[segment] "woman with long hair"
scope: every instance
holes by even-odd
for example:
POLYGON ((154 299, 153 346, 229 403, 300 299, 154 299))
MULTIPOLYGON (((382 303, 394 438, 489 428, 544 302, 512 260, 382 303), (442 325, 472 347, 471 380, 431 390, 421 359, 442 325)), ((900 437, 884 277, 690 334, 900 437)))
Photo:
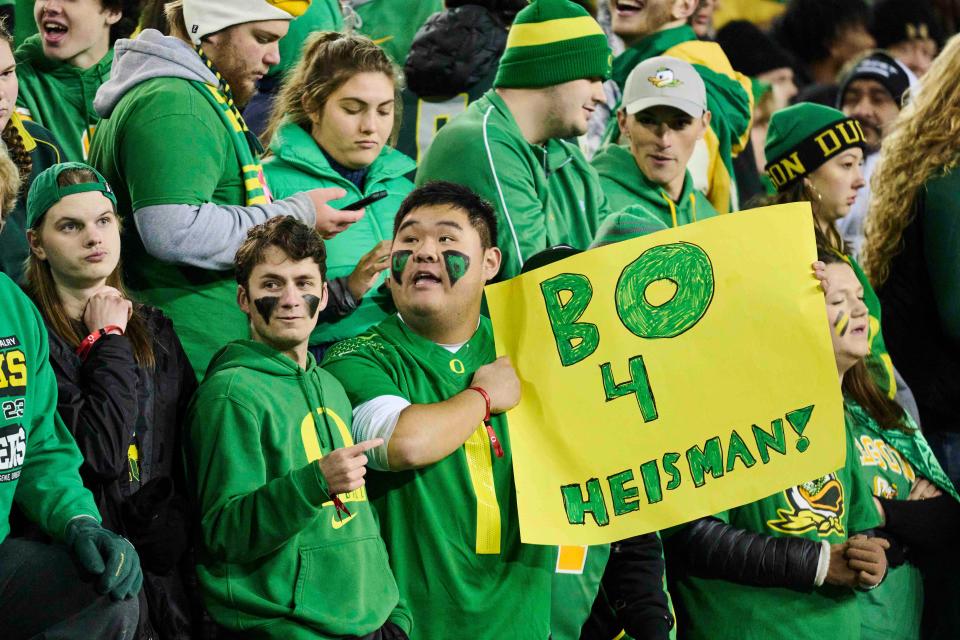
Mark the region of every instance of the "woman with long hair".
POLYGON ((885 310, 885 336, 898 368, 915 393, 924 431, 946 472, 956 486, 960 481, 960 422, 956 417, 956 403, 960 395, 960 197, 960 37, 949 41, 899 115, 884 144, 872 185, 873 199, 866 222, 863 264, 885 310))
POLYGON ((116 213, 116 199, 109 185, 92 167, 79 163, 62 163, 38 175, 28 194, 26 223, 31 252, 26 271, 27 289, 48 327, 50 359, 58 384, 57 410, 84 455, 80 475, 93 494, 105 526, 126 536, 138 550, 144 570, 144 587, 140 594, 139 638, 190 638, 190 602, 186 598, 179 568, 189 540, 183 487, 180 451, 181 424, 197 383, 171 323, 159 310, 134 303, 125 293, 120 270, 120 221, 116 213))
POLYGON ((275 103, 265 136, 271 156, 263 163, 268 183, 275 196, 281 199, 306 190, 323 187, 341 187, 347 194, 330 205, 339 208, 377 194, 384 197, 366 205, 364 218, 327 243, 329 304, 322 314, 310 342, 317 356, 333 341, 355 336, 385 318, 391 306, 387 295, 373 290, 381 284, 388 262, 393 218, 400 204, 414 186, 405 176, 416 168, 414 161, 387 145, 395 139, 400 107, 400 89, 397 71, 385 52, 364 36, 321 31, 305 42, 300 63, 291 71, 275 103))
POLYGON ((887 555, 889 567, 886 579, 874 590, 859 592, 861 636, 864 640, 915 639, 920 637, 924 592, 920 567, 931 562, 942 563, 960 532, 960 499, 916 424, 900 406, 880 391, 866 366, 864 358, 868 352, 866 307, 863 302, 864 288, 848 262, 833 251, 820 251, 819 259, 826 264, 825 272, 829 285, 826 295, 827 314, 843 393, 847 429, 856 449, 861 476, 873 495, 876 508, 881 518, 879 529, 892 543, 887 555))
MULTIPOLYGON (((767 175, 776 189, 776 194, 754 201, 758 206, 807 201, 812 209, 817 246, 827 247, 841 255, 846 255, 847 249, 835 223, 849 213, 865 183, 861 169, 864 159, 865 138, 859 123, 835 109, 818 104, 801 103, 776 112, 771 119, 766 141, 767 175)), ((907 409, 915 412, 915 405, 909 388, 899 380, 884 342, 884 334, 881 329, 881 305, 866 276, 853 257, 845 257, 864 287, 866 304, 870 313, 868 366, 881 389, 907 409)))
POLYGON ((25 231, 25 206, 26 194, 34 178, 45 169, 62 161, 62 152, 50 131, 31 121, 22 119, 15 110, 19 88, 13 51, 13 39, 4 25, 0 22, 0 132, 0 140, 17 167, 22 180, 22 187, 10 194, 15 200, 15 204, 9 211, 5 211, 7 222, 6 231, 0 233, 0 271, 21 284, 24 264, 29 254, 25 231))

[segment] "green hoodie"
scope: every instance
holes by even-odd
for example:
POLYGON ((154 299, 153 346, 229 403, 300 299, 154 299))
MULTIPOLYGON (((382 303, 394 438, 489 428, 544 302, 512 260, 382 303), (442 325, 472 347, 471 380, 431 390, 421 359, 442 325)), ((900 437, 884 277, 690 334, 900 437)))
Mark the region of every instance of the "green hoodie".
MULTIPOLYGON (((386 146, 370 166, 362 190, 334 170, 321 149, 308 132, 295 123, 286 123, 280 127, 269 144, 272 155, 263 165, 267 180, 274 197, 282 199, 307 190, 326 187, 342 187, 347 193, 343 198, 329 202, 336 209, 381 190, 387 191, 388 196, 368 206, 363 218, 333 239, 326 241, 327 279, 346 277, 353 271, 362 256, 373 248, 379 241, 391 239, 395 214, 404 198, 413 190, 413 184, 403 175, 415 169, 415 163, 403 154, 386 146)), ((385 278, 382 274, 354 312, 335 323, 319 323, 311 336, 311 344, 328 343, 357 335, 387 317, 386 309, 392 310, 392 301, 376 291, 385 278)))
POLYGON ((250 341, 235 341, 218 351, 189 409, 186 454, 188 479, 196 489, 202 537, 197 570, 207 607, 216 622, 235 631, 255 631, 258 637, 298 639, 367 635, 381 627, 388 618, 409 632, 411 617, 398 604, 398 591, 365 487, 340 496, 351 515, 338 514, 317 461, 334 449, 354 445, 350 435, 351 407, 340 384, 318 366, 311 354, 303 370, 292 359, 265 345, 250 341))
POLYGON ((524 262, 533 255, 551 246, 564 243, 579 249, 587 249, 609 209, 597 175, 576 145, 557 139, 549 139, 545 145, 533 145, 526 141, 508 107, 494 89, 490 90, 438 132, 417 172, 416 181, 417 186, 433 180, 448 180, 468 187, 492 204, 498 215, 498 246, 504 256, 498 279, 508 279, 519 274, 524 262))
POLYGON ((617 145, 608 145, 594 157, 592 164, 599 174, 602 187, 610 203, 611 210, 618 212, 605 220, 594 241, 594 246, 600 246, 650 233, 691 223, 719 215, 705 195, 694 188, 691 174, 687 170, 680 198, 675 202, 661 186, 649 180, 640 169, 628 148, 617 145))
POLYGON ((9 535, 9 516, 14 500, 28 517, 55 539, 62 540, 67 523, 77 516, 89 516, 101 520, 92 496, 82 483, 78 469, 83 460, 75 442, 57 412, 57 383, 49 361, 49 344, 44 322, 36 308, 25 295, 7 276, 0 274, 0 351, 0 543, 9 535))
POLYGON ((100 118, 93 105, 94 98, 100 86, 109 79, 113 60, 113 49, 109 50, 101 60, 88 69, 81 69, 63 62, 49 59, 44 54, 39 34, 26 39, 16 50, 17 76, 19 81, 18 110, 23 116, 50 130, 65 152, 66 160, 77 161, 86 160, 89 150, 91 136, 100 118))
POLYGON ((352 5, 360 20, 356 30, 367 36, 387 52, 390 57, 402 68, 416 33, 426 21, 429 16, 444 9, 443 0, 353 0, 352 5))

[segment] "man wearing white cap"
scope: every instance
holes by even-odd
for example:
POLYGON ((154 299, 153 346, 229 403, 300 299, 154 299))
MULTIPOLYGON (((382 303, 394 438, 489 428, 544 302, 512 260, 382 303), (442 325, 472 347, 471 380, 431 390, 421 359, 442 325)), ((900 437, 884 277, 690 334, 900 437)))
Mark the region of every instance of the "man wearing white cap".
POLYGON ((273 203, 258 161, 262 148, 246 126, 239 111, 252 95, 256 83, 279 58, 278 40, 286 34, 290 20, 306 11, 310 0, 177 0, 166 5, 171 37, 147 29, 136 39, 116 42, 112 77, 98 92, 94 105, 103 118, 92 143, 90 162, 115 186, 119 212, 125 220, 124 257, 129 282, 141 301, 161 308, 173 321, 193 367, 201 377, 214 352, 229 341, 247 336, 247 319, 235 306, 235 286, 231 272, 234 255, 248 229, 276 215, 291 215, 316 228, 328 239, 362 217, 362 211, 336 211, 325 203, 345 195, 340 188, 311 190, 273 203))
POLYGON ((628 142, 629 146, 609 145, 592 160, 600 177, 601 185, 613 211, 620 212, 606 219, 598 232, 594 245, 602 245, 694 222, 718 214, 706 196, 694 187, 692 177, 687 167, 697 142, 702 139, 711 121, 711 112, 707 109, 706 90, 703 80, 692 65, 676 58, 661 56, 649 59, 636 66, 627 78, 621 107, 617 113, 618 123, 628 142))

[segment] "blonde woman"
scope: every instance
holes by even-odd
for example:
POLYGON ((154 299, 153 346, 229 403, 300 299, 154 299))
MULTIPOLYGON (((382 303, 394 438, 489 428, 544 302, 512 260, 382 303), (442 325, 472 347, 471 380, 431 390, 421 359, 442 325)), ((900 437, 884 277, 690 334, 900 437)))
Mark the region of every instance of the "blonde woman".
POLYGON ((923 428, 939 460, 955 485, 960 481, 960 425, 956 415, 956 402, 960 395, 960 197, 960 38, 951 39, 895 122, 893 131, 884 142, 879 165, 873 180, 873 198, 866 226, 866 239, 863 255, 864 268, 879 296, 884 310, 884 332, 889 352, 916 397, 923 428))

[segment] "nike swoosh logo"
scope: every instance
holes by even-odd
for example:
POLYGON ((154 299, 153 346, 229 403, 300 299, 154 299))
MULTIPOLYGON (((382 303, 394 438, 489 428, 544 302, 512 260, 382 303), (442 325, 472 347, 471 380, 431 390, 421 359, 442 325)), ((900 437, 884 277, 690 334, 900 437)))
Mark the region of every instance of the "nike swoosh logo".
POLYGON ((379 45, 394 39, 395 36, 392 35, 381 38, 372 40, 373 44, 379 45))
POLYGON ((354 510, 349 517, 342 518, 338 518, 336 511, 332 515, 331 520, 331 524, 333 529, 337 530, 344 526, 358 515, 358 511, 354 510))

